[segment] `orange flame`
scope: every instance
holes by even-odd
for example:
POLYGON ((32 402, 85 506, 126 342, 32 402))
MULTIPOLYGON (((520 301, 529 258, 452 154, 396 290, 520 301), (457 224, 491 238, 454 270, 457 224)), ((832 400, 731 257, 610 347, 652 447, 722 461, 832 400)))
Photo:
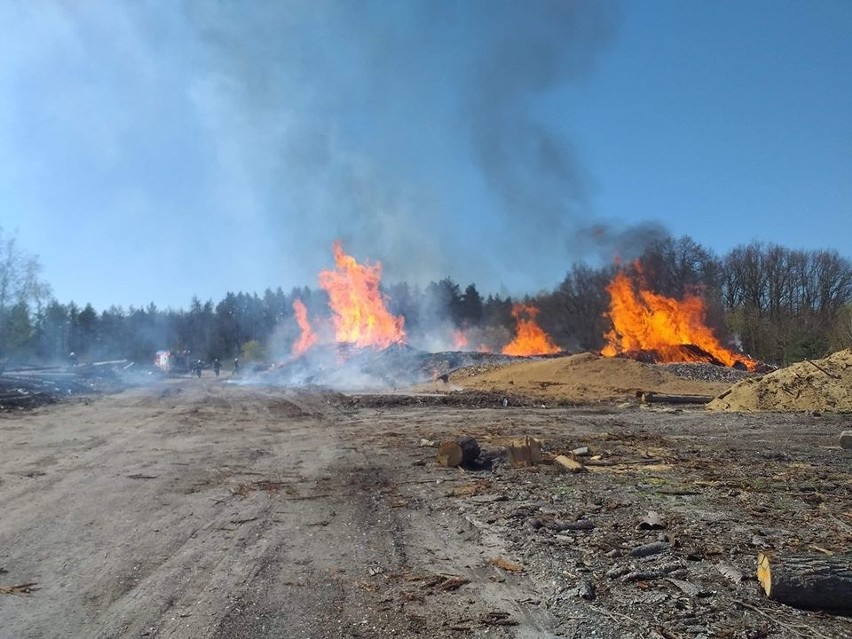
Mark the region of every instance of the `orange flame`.
POLYGON ((745 356, 725 348, 705 324, 705 308, 702 298, 688 293, 681 301, 643 289, 640 281, 634 281, 623 271, 619 271, 607 288, 611 301, 608 315, 613 322, 613 329, 604 335, 608 343, 600 353, 608 358, 630 351, 654 351, 661 362, 711 361, 711 357, 728 366, 733 366, 739 362, 751 371, 759 364, 745 356), (694 346, 707 353, 707 357, 684 346, 694 346))
POLYGON ((535 321, 540 309, 522 304, 514 304, 512 314, 516 321, 516 338, 501 351, 505 355, 525 356, 549 354, 556 353, 560 351, 547 334, 535 321))
POLYGON ((453 332, 453 343, 454 347, 458 350, 464 350, 469 346, 469 341, 467 337, 463 331, 459 329, 455 329, 453 332))
POLYGON ((358 347, 369 347, 384 348, 405 339, 404 324, 404 316, 395 317, 386 309, 386 297, 380 292, 381 264, 365 265, 360 264, 352 257, 344 253, 340 242, 336 241, 333 246, 337 270, 322 270, 319 276, 320 286, 329 294, 329 303, 333 313, 333 319, 337 342, 353 344, 358 347))
POLYGON ((300 299, 296 299, 292 305, 297 323, 301 330, 300 338, 292 345, 292 355, 298 356, 303 354, 317 342, 317 336, 313 331, 308 320, 307 308, 300 299))

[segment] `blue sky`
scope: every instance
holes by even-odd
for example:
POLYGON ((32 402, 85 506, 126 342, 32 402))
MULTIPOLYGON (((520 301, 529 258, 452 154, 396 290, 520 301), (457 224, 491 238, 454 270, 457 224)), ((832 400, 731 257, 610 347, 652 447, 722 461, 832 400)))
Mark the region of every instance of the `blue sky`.
POLYGON ((64 2, 11 0, 0 7, 0 227, 17 233, 24 248, 38 255, 56 297, 62 302, 187 307, 192 296, 220 300, 226 292, 317 284, 317 271, 332 265, 331 242, 338 237, 356 258, 382 261, 387 278, 424 283, 447 276, 485 292, 520 294, 555 287, 575 260, 606 261, 638 251, 649 230, 685 234, 718 253, 755 240, 808 249, 835 249, 850 258, 852 222, 852 3, 845 1, 666 1, 600 2, 471 0, 408 2, 297 0, 273 2, 64 2))

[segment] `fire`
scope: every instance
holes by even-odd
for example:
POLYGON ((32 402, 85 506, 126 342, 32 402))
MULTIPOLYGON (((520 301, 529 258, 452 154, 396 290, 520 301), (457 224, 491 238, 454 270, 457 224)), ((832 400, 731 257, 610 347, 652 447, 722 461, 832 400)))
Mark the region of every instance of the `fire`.
POLYGON ((561 351, 536 321, 539 309, 523 304, 514 304, 512 314, 516 321, 516 338, 503 349, 502 353, 508 355, 524 356, 550 354, 561 351))
POLYGON ((604 335, 607 343, 600 354, 610 357, 626 352, 653 351, 661 362, 717 361, 732 367, 739 362, 750 370, 754 370, 758 363, 723 346, 704 322, 705 308, 703 300, 695 295, 687 294, 681 301, 642 289, 641 282, 632 280, 624 271, 619 271, 607 288, 611 301, 608 315, 613 322, 613 329, 604 335))
POLYGON ((301 331, 299 339, 295 341, 292 347, 292 352, 295 357, 301 355, 311 348, 317 341, 317 336, 312 329, 308 319, 307 308, 300 299, 296 299, 292 305, 297 323, 301 331))
POLYGON ((344 253, 340 242, 336 241, 333 246, 336 265, 336 270, 322 270, 319 276, 320 286, 328 293, 337 342, 352 344, 358 347, 370 347, 383 348, 405 340, 404 317, 393 316, 386 308, 386 297, 380 292, 381 264, 360 264, 352 257, 344 253))
POLYGON ((460 351, 466 350, 469 345, 469 341, 467 337, 463 331, 459 329, 453 330, 453 344, 456 349, 460 351))

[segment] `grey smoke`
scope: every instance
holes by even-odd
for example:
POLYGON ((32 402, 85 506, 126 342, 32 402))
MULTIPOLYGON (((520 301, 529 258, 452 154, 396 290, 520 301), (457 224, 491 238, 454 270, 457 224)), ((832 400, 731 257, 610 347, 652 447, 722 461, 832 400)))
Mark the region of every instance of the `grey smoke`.
POLYGON ((539 111, 552 95, 589 77, 615 33, 618 13, 614 3, 564 0, 490 0, 401 2, 330 0, 269 3, 189 2, 184 15, 197 31, 201 46, 192 52, 200 71, 192 90, 200 112, 218 142, 224 201, 232 201, 235 221, 261 225, 289 259, 318 267, 328 265, 331 239, 341 237, 347 252, 383 261, 387 277, 422 283, 449 275, 463 284, 474 281, 485 291, 503 285, 512 293, 535 292, 527 287, 555 286, 572 262, 590 255, 611 260, 627 235, 635 247, 635 232, 596 218, 592 202, 593 183, 566 134, 571 124, 556 130, 539 111), (471 159, 478 170, 465 169, 471 159))

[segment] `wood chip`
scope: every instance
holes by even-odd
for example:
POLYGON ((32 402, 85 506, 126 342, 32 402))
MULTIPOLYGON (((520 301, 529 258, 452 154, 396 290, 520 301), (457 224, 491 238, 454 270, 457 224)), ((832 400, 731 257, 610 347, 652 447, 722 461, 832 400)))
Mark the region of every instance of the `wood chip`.
POLYGON ((508 560, 504 558, 493 558, 489 560, 490 564, 502 569, 508 572, 518 573, 523 571, 523 566, 519 563, 508 560))
POLYGON ((729 563, 721 562, 716 565, 719 572, 728 580, 736 584, 740 584, 744 579, 744 574, 737 568, 729 563))

